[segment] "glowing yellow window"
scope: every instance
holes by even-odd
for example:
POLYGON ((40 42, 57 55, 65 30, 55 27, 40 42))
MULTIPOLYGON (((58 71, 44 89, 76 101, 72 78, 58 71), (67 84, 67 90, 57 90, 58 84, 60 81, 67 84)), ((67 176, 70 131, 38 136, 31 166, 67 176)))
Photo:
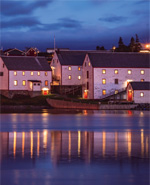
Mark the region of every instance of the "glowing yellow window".
POLYGON ((118 70, 117 69, 113 72, 116 74, 118 74, 118 70))
POLYGON ((68 70, 71 71, 71 67, 69 65, 68 70))
POLYGON ((31 72, 31 76, 33 76, 33 72, 31 72))
POLYGON ((48 86, 48 80, 45 80, 45 86, 48 86))
POLYGON ((106 90, 104 88, 102 91, 102 95, 105 95, 106 94, 106 90))
POLYGON ((47 76, 47 72, 45 72, 45 76, 47 76))
POLYGON ((40 72, 38 72, 38 76, 40 76, 40 72))
POLYGON ((130 70, 128 70, 128 74, 132 74, 132 71, 130 70))
POLYGON ((115 90, 115 94, 118 94, 118 90, 115 90))
POLYGON ((82 70, 81 69, 81 67, 78 67, 78 71, 82 70))
POLYGON ((16 86, 17 86, 18 83, 16 79, 14 82, 15 87, 16 86))
POLYGON ((91 65, 89 61, 88 65, 90 66, 91 65))
POLYGON ((144 82, 144 79, 141 79, 141 82, 144 82))
POLYGON ((102 84, 106 84, 106 79, 102 79, 102 84))
POLYGON ((78 76, 79 81, 81 78, 81 76, 78 76))
POLYGON ((71 75, 68 76, 69 80, 71 80, 71 75))
POLYGON ((141 71, 142 76, 145 72, 144 70, 141 70, 141 71))
POLYGON ((22 75, 25 76, 25 72, 23 70, 22 75))
POLYGON ((104 68, 102 71, 102 74, 106 74, 106 70, 104 68))
POLYGON ((14 76, 18 75, 17 74, 16 70, 15 72, 14 70, 14 76))
POLYGON ((24 86, 26 85, 26 81, 24 79, 22 82, 23 87, 24 86))
POLYGON ((140 96, 143 97, 144 95, 143 91, 142 93, 141 91, 140 96))

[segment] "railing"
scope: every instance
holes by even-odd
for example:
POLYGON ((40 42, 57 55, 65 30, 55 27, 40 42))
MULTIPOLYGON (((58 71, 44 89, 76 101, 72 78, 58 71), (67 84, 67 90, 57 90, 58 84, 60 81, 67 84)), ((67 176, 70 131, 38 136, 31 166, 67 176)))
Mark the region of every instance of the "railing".
POLYGON ((116 95, 126 90, 126 88, 122 88, 118 90, 117 91, 119 92, 116 93, 116 90, 110 92, 110 93, 100 96, 100 99, 103 99, 113 95, 116 95))

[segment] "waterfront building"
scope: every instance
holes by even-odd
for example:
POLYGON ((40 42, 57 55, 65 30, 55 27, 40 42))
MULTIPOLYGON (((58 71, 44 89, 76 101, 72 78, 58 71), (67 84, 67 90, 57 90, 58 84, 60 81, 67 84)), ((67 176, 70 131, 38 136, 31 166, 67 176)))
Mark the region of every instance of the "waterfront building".
POLYGON ((52 76, 51 69, 45 58, 46 57, 39 57, 13 56, 1 56, 0 59, 0 86, 1 94, 2 94, 8 97, 13 97, 15 93, 16 94, 21 94, 33 96, 38 95, 42 93, 47 95, 50 90, 50 84, 52 81, 52 76))
POLYGON ((130 82, 127 87, 126 94, 127 92, 127 101, 133 102, 134 100, 134 103, 150 103, 150 82, 130 82))
POLYGON ((145 53, 87 53, 85 59, 83 63, 82 86, 82 96, 83 98, 94 99, 102 99, 110 96, 114 94, 118 94, 124 92, 121 98, 122 99, 126 99, 126 88, 129 82, 134 81, 150 81, 149 74, 150 74, 149 57, 150 55, 145 53))

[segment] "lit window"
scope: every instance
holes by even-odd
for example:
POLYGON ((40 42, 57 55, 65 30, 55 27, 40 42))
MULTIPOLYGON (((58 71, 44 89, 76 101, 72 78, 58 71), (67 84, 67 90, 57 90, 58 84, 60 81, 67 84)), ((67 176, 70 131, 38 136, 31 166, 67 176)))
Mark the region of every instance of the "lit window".
POLYGON ((33 76, 33 72, 31 72, 31 76, 33 76))
POLYGON ((102 74, 106 74, 106 70, 104 68, 102 71, 102 74))
POLYGON ((71 80, 71 75, 68 76, 69 80, 71 80))
POLYGON ((118 90, 115 90, 115 94, 118 94, 118 90))
POLYGON ((144 79, 141 79, 141 82, 144 82, 144 79))
POLYGON ((47 72, 45 72, 45 76, 47 76, 47 72))
POLYGON ((102 84, 106 84, 106 79, 102 79, 102 84))
POLYGON ((143 91, 142 93, 141 91, 140 96, 143 97, 144 95, 143 91))
POLYGON ((24 86, 26 85, 26 81, 24 79, 22 82, 23 87, 24 86))
POLYGON ((90 66, 91 65, 89 61, 88 66, 90 66))
POLYGON ((71 71, 71 67, 69 65, 68 70, 71 71))
POLYGON ((81 67, 78 67, 78 71, 82 70, 81 69, 81 67))
POLYGON ((25 74, 24 70, 22 73, 23 77, 25 74))
POLYGON ((48 80, 45 80, 45 86, 48 86, 48 80))
POLYGON ((141 71, 142 76, 145 72, 144 70, 141 70, 141 71))
POLYGON ((40 76, 40 72, 38 72, 38 76, 40 76))
POLYGON ((16 87, 18 83, 17 84, 17 80, 16 81, 15 79, 14 84, 16 87))
POLYGON ((133 72, 130 70, 128 70, 128 74, 131 74, 133 72))
POLYGON ((81 76, 78 76, 79 81, 81 78, 81 76))
POLYGON ((118 84, 118 79, 115 79, 115 84, 118 84))
POLYGON ((104 88, 102 91, 102 95, 105 95, 106 94, 106 90, 104 88))
POLYGON ((118 74, 118 70, 117 69, 113 72, 116 74, 118 74))
POLYGON ((16 70, 15 72, 14 70, 14 76, 18 75, 17 74, 16 70))

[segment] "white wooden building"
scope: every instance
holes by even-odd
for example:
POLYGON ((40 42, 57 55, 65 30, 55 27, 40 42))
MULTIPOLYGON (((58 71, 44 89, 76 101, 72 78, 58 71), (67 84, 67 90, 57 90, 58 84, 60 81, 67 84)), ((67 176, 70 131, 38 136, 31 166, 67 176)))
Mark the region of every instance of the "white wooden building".
POLYGON ((10 56, 1 56, 0 59, 0 86, 1 94, 5 95, 6 96, 11 97, 15 94, 29 94, 32 96, 42 94, 40 93, 47 94, 50 90, 50 85, 52 81, 52 76, 51 69, 49 65, 44 57, 32 57, 20 56, 22 57, 16 56, 18 57, 10 56))
POLYGON ((127 87, 126 94, 127 92, 127 101, 137 103, 150 103, 150 82, 130 82, 127 87))
MULTIPOLYGON (((149 59, 150 55, 145 53, 92 53, 88 53, 85 58, 83 65, 83 73, 82 77, 83 81, 82 94, 83 92, 83 98, 94 99, 101 99, 112 94, 117 94, 118 92, 125 91, 125 87, 126 88, 128 83, 132 81, 150 81, 150 72, 149 59)), ((126 99, 126 95, 122 99, 126 99)))

